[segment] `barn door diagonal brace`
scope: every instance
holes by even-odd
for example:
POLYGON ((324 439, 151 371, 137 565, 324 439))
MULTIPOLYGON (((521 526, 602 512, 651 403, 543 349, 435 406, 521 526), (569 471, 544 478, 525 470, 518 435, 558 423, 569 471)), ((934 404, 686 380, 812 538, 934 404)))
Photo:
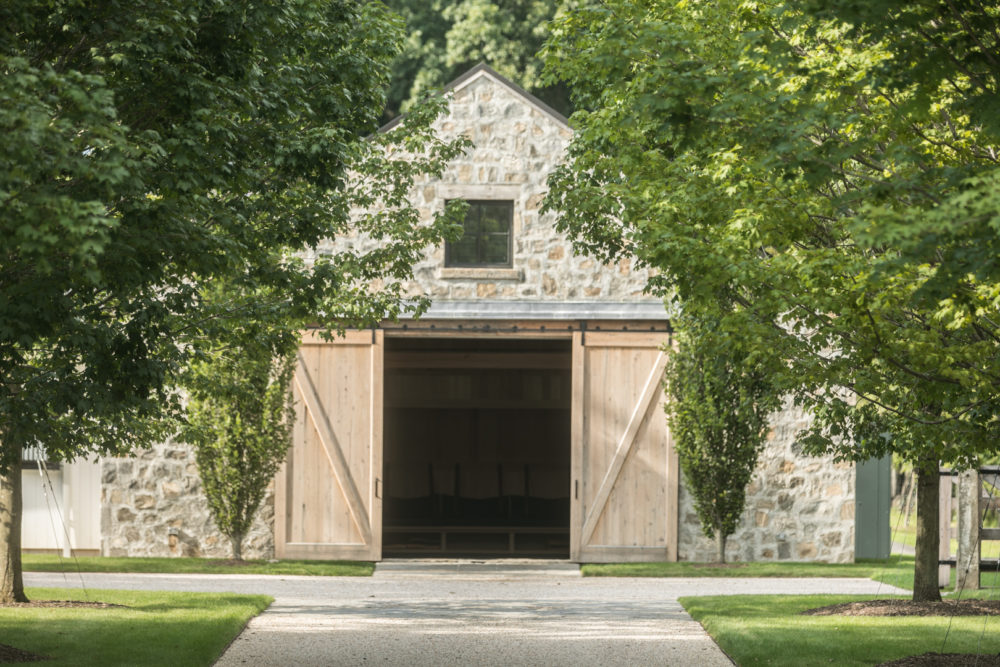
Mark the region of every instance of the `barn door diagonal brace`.
POLYGON ((656 399, 662 390, 661 383, 667 361, 666 353, 660 351, 647 379, 642 393, 633 410, 625 430, 619 440, 611 463, 592 501, 583 526, 581 544, 586 545, 592 537, 598 522, 613 488, 635 443, 636 436, 651 407, 657 403, 656 399))
POLYGON ((306 411, 316 430, 323 448, 339 484, 344 492, 347 502, 349 512, 360 533, 365 544, 372 544, 372 534, 371 525, 362 499, 327 414, 321 403, 317 389, 301 353, 298 356, 299 367, 294 379, 295 386, 305 403, 306 411), (300 377, 306 382, 301 382, 300 377))

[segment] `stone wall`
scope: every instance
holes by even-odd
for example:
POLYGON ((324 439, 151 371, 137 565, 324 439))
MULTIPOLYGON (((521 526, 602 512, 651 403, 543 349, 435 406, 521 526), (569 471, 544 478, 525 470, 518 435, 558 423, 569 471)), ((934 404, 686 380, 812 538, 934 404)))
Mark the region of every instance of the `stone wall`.
MULTIPOLYGON (((810 457, 803 454, 795 442, 795 434, 809 423, 807 416, 790 404, 774 415, 767 445, 748 489, 743 521, 727 544, 728 561, 798 561, 853 562, 854 547, 854 516, 855 476, 853 463, 834 463, 830 457, 810 457)), ((193 453, 186 445, 168 441, 132 458, 102 460, 102 554, 110 556, 182 556, 224 558, 231 556, 229 542, 215 527, 201 488, 193 453)), ((702 534, 691 497, 682 479, 680 487, 679 533, 679 558, 690 561, 712 561, 715 556, 715 543, 702 534)), ((273 558, 273 496, 269 490, 243 548, 245 558, 273 558)))
MULTIPOLYGON (((414 279, 406 285, 410 295, 428 295, 437 300, 459 300, 480 299, 545 301, 658 301, 642 293, 650 274, 645 270, 635 270, 630 259, 606 266, 589 257, 576 255, 565 235, 556 230, 556 214, 539 212, 547 189, 546 178, 563 158, 572 133, 567 125, 492 76, 485 74, 456 89, 447 114, 435 123, 440 135, 446 138, 468 136, 475 145, 463 156, 453 161, 439 179, 423 181, 413 195, 424 220, 442 210, 449 199, 489 199, 514 201, 512 268, 445 268, 443 246, 429 248, 414 268, 414 279)), ((317 247, 316 254, 329 254, 344 246, 360 244, 357 239, 330 240, 317 247)))
MULTIPOLYGON (((802 453, 794 435, 808 425, 809 417, 789 403, 772 417, 768 441, 747 491, 747 502, 741 524, 729 538, 727 546, 727 561, 771 561, 782 560, 842 563, 854 561, 855 472, 853 463, 834 463, 831 457, 811 457, 802 453)), ((691 495, 686 489, 682 478, 680 492, 679 539, 679 558, 690 561, 711 561, 715 559, 715 544, 702 533, 691 495)))
MULTIPOLYGON (((140 453, 134 458, 106 458, 101 461, 101 515, 102 554, 108 556, 177 556, 229 558, 232 554, 229 540, 219 532, 214 523, 205 498, 192 450, 186 445, 169 441, 140 453)), ((270 489, 264 500, 249 534, 245 540, 243 554, 246 559, 273 558, 273 499, 270 489)))

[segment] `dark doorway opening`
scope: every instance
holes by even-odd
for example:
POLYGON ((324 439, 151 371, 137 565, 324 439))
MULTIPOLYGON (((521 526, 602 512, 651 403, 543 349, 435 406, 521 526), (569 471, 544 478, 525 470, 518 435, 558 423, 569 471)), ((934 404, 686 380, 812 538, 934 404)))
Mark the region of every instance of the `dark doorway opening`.
POLYGON ((567 558, 569 554, 570 473, 571 342, 567 341, 535 340, 403 338, 385 340, 383 554, 389 556, 497 556, 567 558))

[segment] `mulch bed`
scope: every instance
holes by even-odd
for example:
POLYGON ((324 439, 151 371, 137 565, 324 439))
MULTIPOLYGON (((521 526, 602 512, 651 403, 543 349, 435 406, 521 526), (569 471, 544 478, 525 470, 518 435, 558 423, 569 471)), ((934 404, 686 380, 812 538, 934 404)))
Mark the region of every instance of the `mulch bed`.
POLYGON ((824 616, 840 615, 849 616, 992 616, 1000 615, 1000 601, 979 599, 951 600, 936 602, 916 602, 909 600, 894 600, 883 599, 879 600, 856 601, 802 611, 801 615, 824 616))
POLYGON ((26 602, 17 602, 0 604, 0 608, 126 608, 128 606, 109 603, 92 601, 52 600, 37 600, 26 602))
POLYGON ((0 643, 0 663, 20 663, 40 661, 49 659, 47 657, 35 654, 0 643))
POLYGON ((934 653, 932 652, 882 663, 878 667, 962 667, 1000 667, 1000 655, 950 654, 934 653))

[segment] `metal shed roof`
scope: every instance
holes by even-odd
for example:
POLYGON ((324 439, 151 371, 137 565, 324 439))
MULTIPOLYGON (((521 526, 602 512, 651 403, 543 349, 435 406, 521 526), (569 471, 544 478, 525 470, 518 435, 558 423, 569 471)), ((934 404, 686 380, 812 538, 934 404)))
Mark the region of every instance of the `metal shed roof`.
POLYGON ((435 301, 421 319, 430 320, 589 320, 668 321, 669 317, 663 303, 658 301, 626 302, 564 302, 497 300, 435 301))

